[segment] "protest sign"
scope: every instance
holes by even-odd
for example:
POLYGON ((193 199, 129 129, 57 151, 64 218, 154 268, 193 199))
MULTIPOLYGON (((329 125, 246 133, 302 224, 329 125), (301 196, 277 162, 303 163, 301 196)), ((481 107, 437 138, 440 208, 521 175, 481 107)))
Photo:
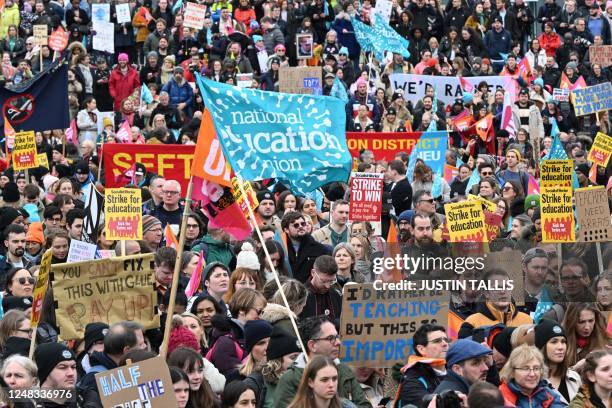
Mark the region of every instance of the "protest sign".
POLYGON ((391 0, 378 0, 375 5, 374 12, 379 14, 384 18, 386 22, 389 22, 393 7, 392 2, 391 0))
POLYGON ((191 145, 137 144, 104 144, 103 151, 106 187, 123 187, 122 183, 116 180, 117 176, 123 174, 135 163, 142 163, 146 169, 167 179, 177 180, 181 185, 181 195, 185 196, 190 177, 191 164, 194 154, 195 146, 191 145))
POLYGON ((105 23, 110 22, 110 3, 105 4, 101 3, 95 3, 91 5, 91 19, 94 30, 96 30, 99 23, 105 23))
POLYGON ((52 265, 50 279, 56 304, 56 318, 60 331, 60 335, 63 340, 83 338, 85 326, 92 322, 102 322, 110 324, 123 320, 140 322, 147 329, 159 327, 159 316, 156 311, 157 295, 154 286, 154 254, 145 254, 81 262, 52 265))
POLYGON ((573 160, 569 159, 564 160, 543 160, 540 165, 540 188, 555 187, 572 187, 572 179, 574 172, 573 160))
POLYGON ((301 94, 305 94, 320 95, 322 92, 322 67, 290 67, 282 66, 279 70, 279 92, 301 94))
POLYGON ((46 153, 39 153, 41 154, 37 154, 38 165, 46 168, 49 169, 48 157, 46 153))
POLYGON ((524 305, 524 299, 525 295, 524 286, 524 280, 522 266, 522 253, 518 250, 505 250, 503 251, 491 252, 487 254, 484 262, 485 264, 485 273, 492 269, 500 269, 508 273, 509 277, 513 284, 512 297, 517 305, 524 305))
POLYGON ((313 46, 314 44, 313 35, 309 33, 304 34, 296 34, 296 54, 298 59, 308 59, 313 57, 313 46))
POLYGON ((603 167, 607 167, 612 151, 612 137, 609 136, 601 132, 598 132, 595 138, 587 159, 595 164, 603 167))
POLYGON ((542 232, 542 242, 548 243, 575 242, 575 223, 572 204, 573 191, 571 186, 569 187, 552 187, 542 188, 540 193, 541 197, 540 201, 542 232))
POLYGON ((107 22, 98 22, 95 26, 95 33, 92 44, 94 50, 96 50, 110 53, 114 53, 114 24, 107 22))
POLYGON ((70 241, 69 253, 68 254, 67 263, 86 261, 95 259, 97 249, 97 245, 74 239, 70 241))
POLYGON ((201 30, 204 26, 204 22, 207 8, 206 5, 191 2, 187 2, 184 14, 184 18, 183 27, 194 28, 192 29, 201 30))
POLYGON ((96 259, 107 259, 115 257, 115 251, 113 250, 106 250, 98 249, 96 252, 96 259))
POLYGON ((566 102, 569 101, 570 92, 569 89, 554 88, 553 91, 553 100, 562 102, 566 102))
POLYGON ((131 22, 131 18, 129 4, 127 3, 123 3, 121 4, 117 4, 115 7, 117 22, 118 24, 129 23, 131 22))
POLYGON ((68 43, 68 36, 64 29, 60 25, 56 30, 52 32, 48 39, 49 48, 54 51, 60 52, 64 50, 68 43))
MULTIPOLYGON (((494 94, 496 90, 502 88, 513 89, 512 78, 508 76, 488 76, 466 77, 461 78, 453 76, 433 76, 410 74, 392 74, 390 78, 392 87, 394 91, 401 88, 404 92, 404 99, 413 103, 413 106, 425 96, 426 87, 431 87, 435 89, 437 100, 443 102, 445 106, 452 105, 456 98, 461 98, 463 94, 463 88, 461 80, 469 84, 475 89, 481 81, 487 83, 490 94, 494 94)), ((511 99, 515 96, 511 94, 511 99)))
POLYGON ((177 408, 177 403, 168 367, 163 357, 156 357, 97 373, 95 377, 102 403, 104 408, 128 407, 133 408, 139 407, 156 408, 177 408))
POLYGON ((110 240, 142 240, 142 198, 140 189, 122 188, 105 188, 105 224, 106 238, 110 240))
POLYGON ((592 86, 590 86, 580 89, 575 89, 571 92, 574 98, 574 108, 576 116, 583 116, 598 112, 612 109, 612 84, 608 81, 592 86))
POLYGON ((609 242, 612 238, 612 227, 607 194, 604 186, 583 188, 575 190, 575 204, 579 228, 579 235, 578 240, 581 242, 609 242))
POLYGON ((479 202, 482 206, 485 211, 491 212, 491 213, 496 211, 497 205, 494 203, 480 196, 469 194, 468 195, 468 200, 474 200, 479 202))
POLYGON ((464 202, 444 204, 446 219, 448 226, 449 238, 450 242, 487 242, 487 236, 482 205, 479 201, 464 201, 464 202))
POLYGON ((34 44, 40 46, 47 45, 48 39, 48 29, 47 25, 42 24, 44 25, 33 25, 34 44))
MULTIPOLYGON (((235 177, 232 180, 233 195, 237 203, 242 210, 246 218, 250 217, 250 213, 246 202, 239 185, 239 179, 235 177)), ((252 211, 255 211, 259 204, 256 194, 252 187, 251 183, 247 180, 243 180, 242 186, 247 196, 252 211)))
MULTIPOLYGON (((448 292, 432 290, 377 290, 374 283, 348 285, 344 287, 340 328, 341 342, 340 360, 345 364, 362 367, 391 367, 397 362, 405 363, 412 350, 412 338, 418 327, 425 323, 438 324, 446 327, 448 311, 448 292)), ((410 281, 415 284, 418 289, 421 282, 410 281)))
POLYGON ((588 49, 589 63, 590 61, 591 66, 596 63, 601 65, 603 69, 611 65, 612 65, 612 45, 590 45, 588 49))
POLYGON ((488 241, 490 242, 498 238, 500 235, 502 216, 493 212, 486 210, 484 210, 485 223, 487 236, 488 241))
POLYGON ((422 132, 394 132, 390 133, 356 132, 346 132, 347 145, 352 157, 358 158, 362 150, 369 150, 373 152, 376 160, 385 160, 388 162, 392 161, 397 153, 402 152, 410 153, 413 147, 417 144, 422 132))
POLYGON ((114 125, 115 121, 115 113, 111 111, 107 111, 109 112, 99 112, 97 115, 97 122, 98 134, 101 134, 104 130, 104 118, 109 118, 112 125, 112 129, 114 133, 115 127, 114 125))
POLYGON ((382 202, 382 193, 384 182, 384 175, 379 173, 369 173, 357 172, 352 174, 350 182, 350 199, 349 220, 353 222, 370 221, 378 222, 381 218, 382 202))
POLYGON ((253 82, 253 73, 238 73, 240 74, 236 74, 236 84, 238 87, 245 88, 249 88, 252 86, 253 82))
POLYGON ((19 132, 15 133, 15 140, 14 149, 12 153, 12 159, 13 169, 18 171, 38 167, 37 156, 37 151, 34 131, 27 131, 25 132, 19 132))
POLYGON ((226 158, 237 175, 248 180, 259 180, 274 178, 284 183, 296 193, 305 193, 333 181, 347 181, 350 175, 351 157, 346 145, 345 128, 346 118, 344 102, 334 97, 266 92, 252 89, 243 89, 207 79, 196 73, 197 82, 204 101, 211 112, 217 135, 226 158))
POLYGON ((38 275, 32 295, 32 309, 30 323, 31 327, 37 327, 40 320, 42 310, 42 305, 48 286, 50 267, 51 269, 52 252, 50 248, 42 256, 38 275))

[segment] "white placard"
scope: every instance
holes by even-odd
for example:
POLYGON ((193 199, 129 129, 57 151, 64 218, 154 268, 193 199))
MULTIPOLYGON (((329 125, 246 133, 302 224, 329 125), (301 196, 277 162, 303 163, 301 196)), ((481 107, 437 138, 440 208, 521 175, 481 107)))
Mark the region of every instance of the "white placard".
POLYGON ((115 9, 116 11, 116 15, 117 21, 119 24, 131 22, 131 18, 129 5, 128 3, 124 3, 122 4, 117 4, 115 9))
POLYGON ((110 4, 101 4, 95 3, 97 4, 92 4, 92 12, 91 17, 94 30, 96 30, 97 25, 100 23, 105 23, 110 22, 110 4))
POLYGON ((72 239, 70 243, 69 253, 68 254, 67 263, 93 260, 95 258, 97 246, 96 245, 73 239, 72 239))
POLYGON ((114 53, 114 24, 107 22, 98 22, 94 30, 96 34, 93 38, 93 50, 104 51, 110 53, 114 53))
POLYGON ((253 74, 251 73, 245 73, 243 74, 237 74, 236 77, 236 84, 238 87, 245 88, 250 88, 252 84, 253 78, 253 74))
POLYGON ((188 2, 187 1, 185 10, 184 17, 183 27, 193 28, 199 30, 203 29, 207 6, 194 3, 188 2))
POLYGON ((389 21, 392 11, 392 1, 390 0, 377 0, 374 12, 384 17, 387 22, 389 21))

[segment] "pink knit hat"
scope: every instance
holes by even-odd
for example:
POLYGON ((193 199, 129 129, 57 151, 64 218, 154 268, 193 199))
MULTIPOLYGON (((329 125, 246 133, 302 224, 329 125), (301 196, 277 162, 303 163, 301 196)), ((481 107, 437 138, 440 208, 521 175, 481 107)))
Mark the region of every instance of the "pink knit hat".
POLYGON ((611 8, 612 8, 612 0, 608 0, 606 3, 605 11, 606 10, 607 10, 611 8))
POLYGON ((118 57, 118 61, 122 61, 129 62, 129 58, 127 54, 125 53, 120 53, 118 57))

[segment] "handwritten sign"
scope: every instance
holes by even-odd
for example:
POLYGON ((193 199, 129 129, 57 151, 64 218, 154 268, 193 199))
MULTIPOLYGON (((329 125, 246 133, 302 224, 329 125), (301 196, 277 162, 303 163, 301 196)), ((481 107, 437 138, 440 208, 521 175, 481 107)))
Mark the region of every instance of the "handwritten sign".
POLYGON ((184 15, 184 19, 183 26, 185 27, 192 28, 197 30, 201 30, 204 26, 204 22, 206 14, 207 7, 205 5, 189 2, 187 2, 184 15))
POLYGON ((74 239, 72 239, 70 243, 69 251, 67 261, 68 263, 86 261, 95 259, 96 251, 97 247, 96 245, 74 239))
POLYGON ((598 63, 604 68, 612 65, 612 45, 601 45, 597 46, 592 44, 588 49, 589 58, 591 65, 598 63))
POLYGON ((48 29, 47 25, 33 25, 34 42, 35 44, 40 46, 47 45, 48 39, 48 29))
POLYGON ((29 131, 25 132, 17 132, 15 135, 15 143, 12 155, 13 166, 14 170, 23 170, 38 167, 37 155, 37 151, 34 131, 29 131))
POLYGON ((350 196, 349 219, 352 221, 380 221, 382 206, 382 193, 384 181, 384 174, 374 173, 360 173, 353 173, 350 182, 350 196))
POLYGON ((31 327, 36 327, 40 319, 42 311, 42 305, 48 286, 50 269, 51 269, 52 252, 49 248, 43 255, 41 259, 41 264, 33 293, 32 310, 30 323, 31 327))
POLYGON ((487 242, 487 236, 482 205, 478 200, 447 204, 444 206, 445 210, 450 242, 487 242))
POLYGON ((576 89, 572 91, 574 98, 574 108, 576 116, 583 116, 598 112, 612 109, 612 85, 609 81, 595 85, 580 89, 576 89))
MULTIPOLYGON (((412 337, 419 326, 425 323, 439 324, 445 326, 447 322, 449 294, 442 291, 422 290, 377 290, 372 283, 345 285, 343 292, 343 312, 341 316, 340 332, 342 336, 340 358, 343 363, 361 367, 391 367, 397 362, 405 363, 412 350, 412 337)), ((422 282, 410 281, 418 287, 422 282)))
POLYGON ((159 316, 156 312, 157 296, 154 286, 155 279, 154 274, 153 254, 145 254, 82 262, 52 265, 50 278, 56 303, 56 318, 61 338, 65 340, 83 338, 86 324, 93 322, 104 322, 110 324, 123 320, 140 322, 147 329, 159 327, 159 316))
POLYGON ((609 242, 612 238, 612 227, 608 202, 608 198, 604 186, 583 188, 575 190, 575 203, 579 225, 579 242, 609 242))
POLYGON ((542 242, 549 243, 575 242, 575 223, 572 203, 573 193, 571 185, 570 187, 546 187, 541 189, 541 213, 542 235, 542 242))
POLYGON ((598 132, 595 138, 587 159, 595 164, 603 167, 607 167, 612 151, 612 137, 609 136, 601 132, 598 132))
POLYGON ((129 23, 131 20, 129 4, 128 3, 124 3, 122 4, 117 4, 115 8, 116 12, 117 24, 129 23))
POLYGON ((114 24, 107 22, 99 22, 94 26, 95 30, 95 34, 93 37, 92 46, 94 50, 102 51, 110 53, 114 53, 114 24))
POLYGON ((138 240, 142 239, 142 199, 140 189, 120 188, 107 188, 105 191, 105 228, 107 240, 138 240))
POLYGON ((96 374, 95 377, 102 403, 104 408, 130 407, 165 408, 176 408, 177 404, 168 367, 163 358, 159 356, 154 358, 123 366, 96 374))

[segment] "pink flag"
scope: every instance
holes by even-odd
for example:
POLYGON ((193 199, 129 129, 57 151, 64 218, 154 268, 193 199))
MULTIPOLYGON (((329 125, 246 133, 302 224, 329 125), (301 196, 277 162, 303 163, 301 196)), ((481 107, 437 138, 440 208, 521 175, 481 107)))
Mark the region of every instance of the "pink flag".
POLYGON ((473 92, 474 88, 473 85, 462 77, 459 77, 461 86, 463 90, 469 92, 473 92))
POLYGON ((529 177, 528 186, 528 195, 536 194, 540 194, 539 187, 537 180, 530 173, 529 177))
POLYGON ((76 119, 73 119, 70 123, 70 127, 66 129, 65 133, 65 137, 67 142, 75 145, 79 142, 77 142, 78 136, 76 123, 76 119))
POLYGON ((118 130, 116 134, 116 138, 122 143, 131 143, 132 139, 131 134, 131 129, 129 124, 126 119, 122 124, 118 130))
POLYGON ((115 178, 115 182, 118 183, 127 184, 132 183, 133 180, 136 167, 136 166, 135 162, 125 173, 117 175, 115 178))
POLYGON ((587 87, 585 80, 583 76, 580 76, 573 85, 572 84, 571 90, 582 89, 587 87))
POLYGON ((192 297, 198 290, 200 286, 201 282, 201 278, 203 266, 203 251, 200 251, 199 256, 198 262, 194 271, 191 276, 187 287, 185 293, 188 298, 192 297))
POLYGON ((514 121, 512 117, 512 105, 510 97, 510 91, 507 90, 504 94, 504 98, 502 112, 501 124, 500 128, 507 130, 511 138, 516 136, 517 129, 515 127, 514 121))

